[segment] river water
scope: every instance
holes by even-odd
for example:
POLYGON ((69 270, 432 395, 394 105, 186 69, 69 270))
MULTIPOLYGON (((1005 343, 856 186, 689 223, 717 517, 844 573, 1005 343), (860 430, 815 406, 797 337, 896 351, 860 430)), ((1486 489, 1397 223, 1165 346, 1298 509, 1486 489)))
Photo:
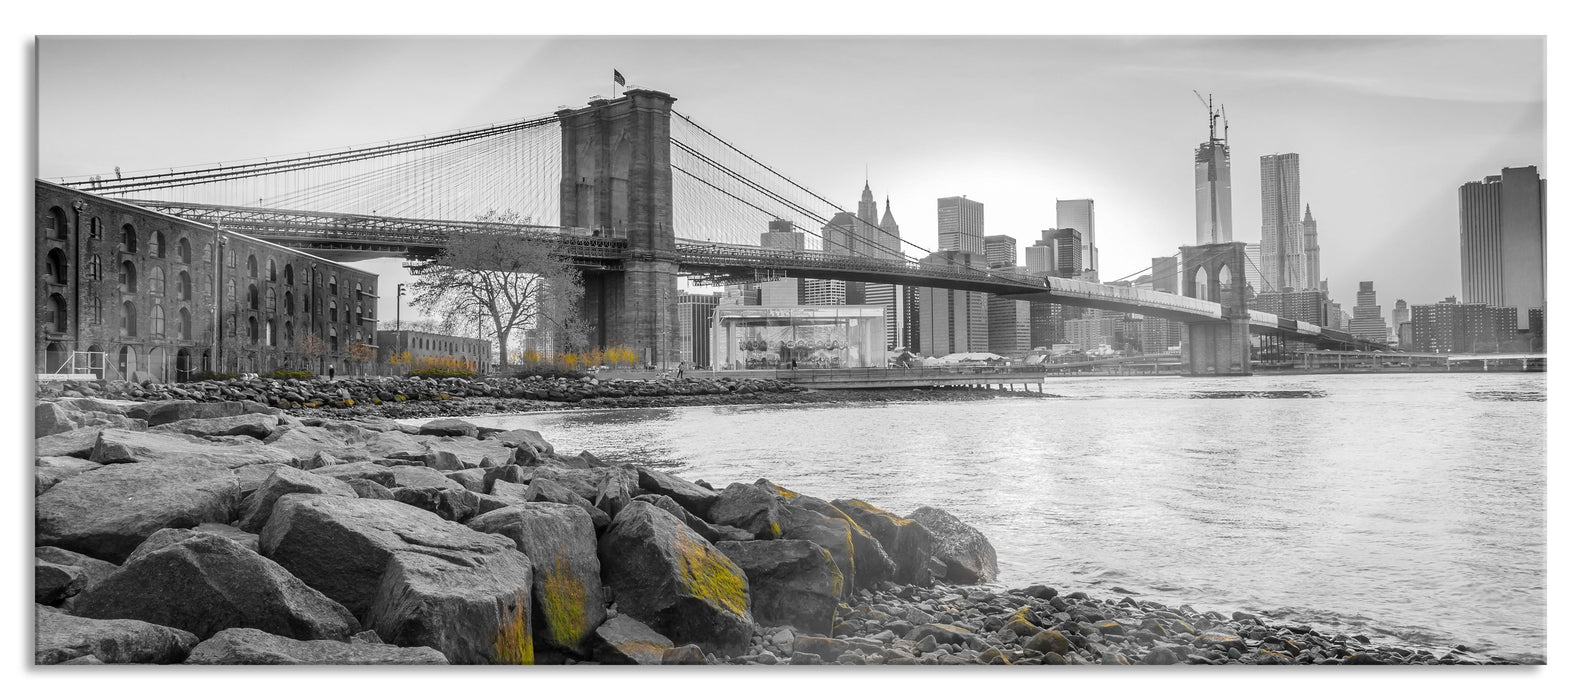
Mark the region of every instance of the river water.
POLYGON ((1545 659, 1545 446, 1546 380, 1544 374, 1393 374, 1192 379, 1175 377, 1051 379, 1044 390, 1061 398, 859 405, 747 406, 581 411, 475 418, 477 425, 535 428, 564 453, 586 449, 606 459, 660 467, 716 486, 766 477, 790 489, 829 499, 856 497, 904 515, 920 505, 941 506, 982 531, 998 550, 1002 585, 1040 583, 1117 598, 1124 595, 1227 613, 1240 609, 1332 630, 1432 645, 1466 644, 1474 650, 1531 662, 1545 659), (1291 392, 1284 398, 1226 398, 1221 392, 1291 392))

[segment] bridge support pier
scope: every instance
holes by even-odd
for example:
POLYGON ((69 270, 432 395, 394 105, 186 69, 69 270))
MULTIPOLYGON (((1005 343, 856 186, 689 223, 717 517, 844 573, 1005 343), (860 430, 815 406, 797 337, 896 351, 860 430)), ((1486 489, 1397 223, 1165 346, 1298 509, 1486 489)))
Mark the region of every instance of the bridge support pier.
POLYGON ((1237 376, 1250 374, 1251 362, 1251 346, 1249 340, 1248 319, 1242 318, 1222 322, 1186 323, 1182 347, 1182 373, 1189 376, 1237 376))
POLYGON ((1182 374, 1189 376, 1243 376, 1251 373, 1251 347, 1248 308, 1248 288, 1245 272, 1245 242, 1221 243, 1181 247, 1181 274, 1182 290, 1185 296, 1221 303, 1222 309, 1221 319, 1185 323, 1182 344, 1182 374))

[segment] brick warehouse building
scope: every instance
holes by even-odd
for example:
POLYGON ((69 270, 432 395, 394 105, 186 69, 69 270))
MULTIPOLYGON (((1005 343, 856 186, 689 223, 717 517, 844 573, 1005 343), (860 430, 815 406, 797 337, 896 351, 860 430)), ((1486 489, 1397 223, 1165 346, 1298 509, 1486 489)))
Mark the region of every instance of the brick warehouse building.
POLYGON ((165 382, 185 380, 201 372, 259 372, 277 369, 301 369, 317 373, 364 374, 372 372, 374 359, 358 360, 356 346, 374 343, 378 276, 286 247, 130 204, 35 180, 35 331, 35 370, 42 374, 59 373, 77 350, 104 354, 103 367, 93 371, 103 377, 165 382))

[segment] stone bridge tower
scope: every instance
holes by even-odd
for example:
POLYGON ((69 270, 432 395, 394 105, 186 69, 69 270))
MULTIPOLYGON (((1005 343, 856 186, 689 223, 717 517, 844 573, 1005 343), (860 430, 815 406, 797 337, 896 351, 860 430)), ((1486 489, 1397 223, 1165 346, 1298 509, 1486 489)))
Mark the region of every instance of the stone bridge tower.
POLYGON ((670 124, 673 97, 663 92, 633 88, 617 99, 593 99, 586 108, 558 110, 562 136, 561 226, 587 228, 597 236, 626 239, 627 251, 620 270, 584 272, 583 316, 593 325, 591 344, 604 347, 625 344, 633 348, 645 361, 658 365, 677 361, 679 340, 676 295, 678 266, 673 229, 670 124))
POLYGON ((1182 295, 1220 303, 1225 317, 1221 320, 1186 323, 1182 346, 1182 372, 1189 376, 1229 376, 1250 374, 1251 368, 1248 304, 1250 293, 1245 274, 1245 243, 1240 241, 1180 247, 1182 295))

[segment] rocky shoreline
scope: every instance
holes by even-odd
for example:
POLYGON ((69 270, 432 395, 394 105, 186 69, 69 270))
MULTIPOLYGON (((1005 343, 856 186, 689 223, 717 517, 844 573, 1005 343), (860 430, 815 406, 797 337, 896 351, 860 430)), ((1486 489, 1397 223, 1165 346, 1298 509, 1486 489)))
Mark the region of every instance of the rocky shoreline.
POLYGON ((533 431, 487 429, 450 417, 411 427, 385 418, 299 416, 256 401, 112 401, 82 396, 37 401, 35 419, 35 664, 741 664, 764 665, 1494 664, 1510 662, 1467 652, 1391 646, 1294 625, 1122 598, 1115 600, 1038 585, 1005 591, 992 586, 999 567, 993 547, 980 532, 941 509, 922 507, 903 517, 862 499, 819 499, 765 479, 717 488, 638 465, 609 465, 592 454, 562 454, 533 431))
POLYGON ((771 379, 719 379, 696 375, 680 379, 562 379, 530 378, 438 379, 391 377, 295 380, 251 379, 209 380, 178 384, 138 383, 114 380, 53 382, 38 386, 38 399, 93 398, 139 401, 189 400, 199 402, 252 401, 297 415, 341 419, 371 417, 406 419, 512 414, 561 410, 781 404, 881 403, 919 401, 972 401, 1006 397, 1053 397, 1044 394, 973 387, 937 387, 910 389, 809 390, 790 383, 771 379))

